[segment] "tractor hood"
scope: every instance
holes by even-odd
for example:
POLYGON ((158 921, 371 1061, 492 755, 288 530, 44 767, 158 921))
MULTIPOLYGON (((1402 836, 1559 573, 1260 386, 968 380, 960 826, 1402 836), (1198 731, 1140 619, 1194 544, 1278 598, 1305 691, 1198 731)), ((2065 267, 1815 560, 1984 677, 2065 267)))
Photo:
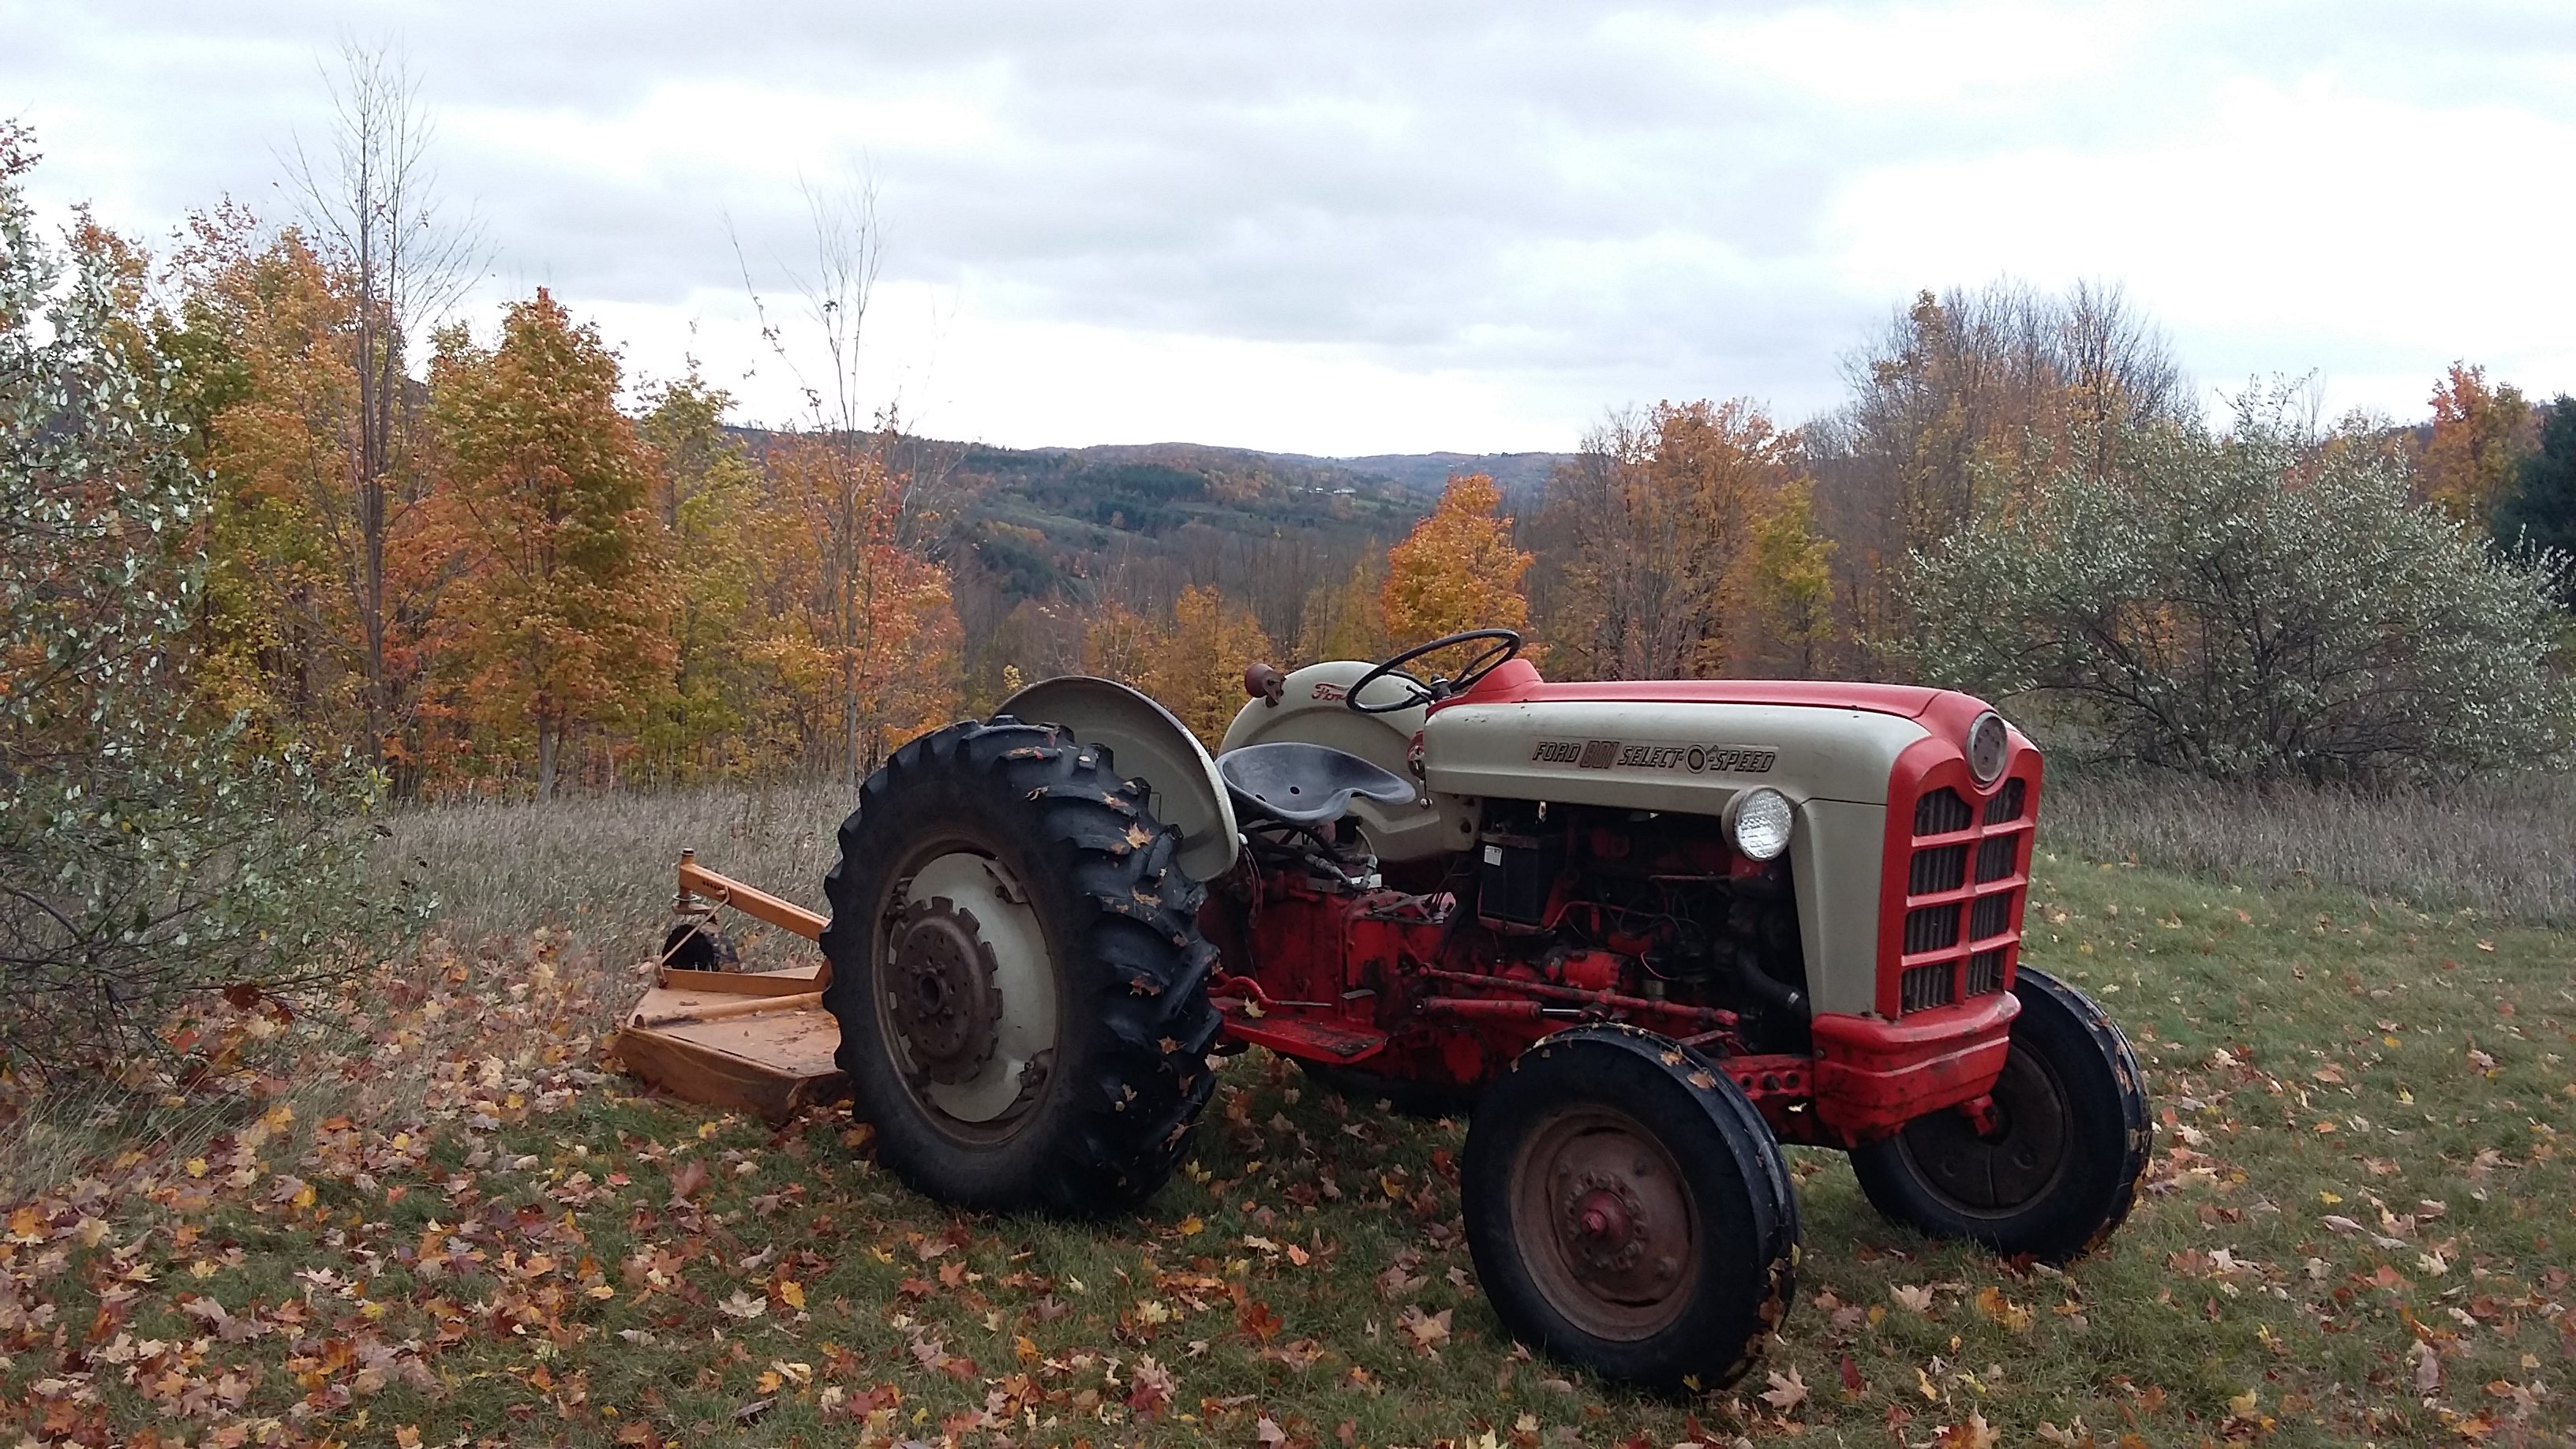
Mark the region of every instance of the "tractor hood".
POLYGON ((1544 683, 1530 666, 1515 660, 1463 694, 1434 706, 1423 730, 1425 779, 1431 790, 1464 796, 1545 800, 1714 815, 1739 790, 1767 784, 1801 805, 1814 800, 1884 806, 1895 757, 1971 701, 1947 691, 1881 684, 1743 680, 1544 683))
POLYGON ((1470 690, 1437 708, 1493 704, 1700 704, 1814 707, 1861 711, 1917 719, 1952 692, 1927 687, 1861 682, 1744 679, 1545 682, 1534 667, 1520 660, 1501 667, 1470 690))

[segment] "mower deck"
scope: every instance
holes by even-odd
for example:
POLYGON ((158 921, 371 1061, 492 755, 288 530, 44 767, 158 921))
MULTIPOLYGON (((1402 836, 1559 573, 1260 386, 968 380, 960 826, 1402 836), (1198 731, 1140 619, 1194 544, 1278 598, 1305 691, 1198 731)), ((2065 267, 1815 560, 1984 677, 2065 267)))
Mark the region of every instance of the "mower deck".
MULTIPOLYGON (((632 1074, 676 1096, 784 1122, 808 1107, 846 1096, 849 1082, 834 1063, 839 1028, 819 1002, 828 969, 732 972, 675 969, 656 962, 653 986, 622 1020, 611 1050, 632 1074)), ((685 852, 680 868, 680 909, 685 913, 725 905, 807 938, 818 939, 825 918, 702 868, 685 852)))

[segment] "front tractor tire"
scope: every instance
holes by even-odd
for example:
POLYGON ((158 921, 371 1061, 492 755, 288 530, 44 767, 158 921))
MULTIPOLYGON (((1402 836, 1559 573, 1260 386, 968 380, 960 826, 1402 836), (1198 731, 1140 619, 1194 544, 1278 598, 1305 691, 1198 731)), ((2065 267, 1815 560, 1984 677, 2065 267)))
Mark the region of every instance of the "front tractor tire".
POLYGON ((867 780, 839 836, 842 857, 825 881, 833 917, 820 942, 832 968, 822 1002, 841 1028, 836 1061, 853 1083, 856 1113, 874 1126, 879 1160, 915 1191, 961 1208, 1088 1215, 1128 1208, 1154 1193, 1177 1163, 1214 1080, 1204 1058, 1220 1026, 1204 988, 1215 954, 1195 928, 1203 890, 1176 866, 1180 832, 1153 819, 1142 782, 1119 781, 1107 747, 1079 744, 1065 731, 1000 717, 950 726, 907 743, 867 780))
POLYGON ((1522 1342, 1611 1378, 1663 1389, 1713 1389, 1733 1382, 1751 1368, 1793 1302, 1799 1219, 1785 1161, 1770 1128, 1728 1075, 1669 1039, 1628 1026, 1583 1027, 1540 1041, 1486 1088, 1470 1125, 1461 1179, 1468 1239, 1481 1282, 1505 1327, 1522 1342))
POLYGON ((2118 1227, 2133 1205, 2153 1141, 2142 1075, 2126 1037, 2095 1001, 2045 972, 2026 965, 2019 968, 2015 990, 2021 1009, 2012 1026, 2010 1052, 1992 1093, 1992 1116, 1983 1131, 1961 1111, 1940 1111, 1911 1121, 1894 1137, 1852 1151, 1851 1163, 1866 1197, 1883 1216, 1934 1237, 1978 1242, 2001 1254, 2063 1263, 2088 1253, 2118 1227))

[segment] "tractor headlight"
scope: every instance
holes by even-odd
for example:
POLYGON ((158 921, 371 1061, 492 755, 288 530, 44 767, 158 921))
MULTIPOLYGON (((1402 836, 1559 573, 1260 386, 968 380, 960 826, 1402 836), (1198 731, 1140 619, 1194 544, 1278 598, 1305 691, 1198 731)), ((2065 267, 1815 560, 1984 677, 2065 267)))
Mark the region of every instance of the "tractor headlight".
POLYGON ((1992 784, 2004 769, 2008 750, 2008 727, 1997 713, 1988 710, 1977 717, 1968 730, 1966 742, 1967 760, 1976 782, 1981 786, 1992 784))
POLYGON ((1775 789, 1759 787, 1738 793, 1728 805, 1724 822, 1729 837, 1741 853, 1752 860, 1767 861, 1777 858, 1789 845, 1794 814, 1789 800, 1775 789))

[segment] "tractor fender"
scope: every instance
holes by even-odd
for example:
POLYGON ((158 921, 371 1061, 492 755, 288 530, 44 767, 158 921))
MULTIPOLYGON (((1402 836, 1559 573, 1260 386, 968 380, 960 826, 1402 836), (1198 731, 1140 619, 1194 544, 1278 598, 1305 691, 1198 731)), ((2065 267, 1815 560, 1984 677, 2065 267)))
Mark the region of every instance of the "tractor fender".
POLYGON ((1238 825, 1227 793, 1205 747, 1174 715, 1145 694, 1109 679, 1064 675, 1030 684, 1000 703, 996 712, 1025 722, 1054 724, 1068 728, 1079 742, 1107 747, 1121 779, 1145 779, 1151 796, 1148 808, 1156 820, 1182 831, 1178 866, 1195 881, 1208 882, 1231 870, 1240 848, 1238 825))

